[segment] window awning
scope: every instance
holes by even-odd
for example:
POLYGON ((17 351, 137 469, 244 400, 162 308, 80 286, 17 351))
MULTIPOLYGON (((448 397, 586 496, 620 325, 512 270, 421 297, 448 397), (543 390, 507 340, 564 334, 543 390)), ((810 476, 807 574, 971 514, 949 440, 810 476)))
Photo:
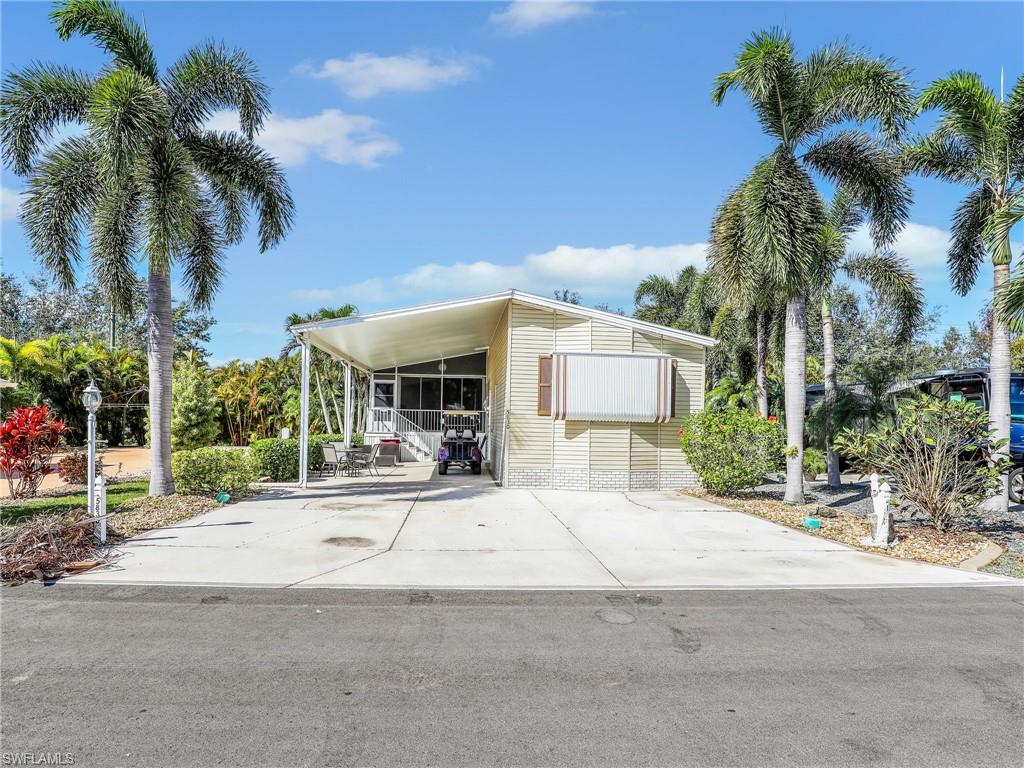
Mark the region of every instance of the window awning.
POLYGON ((618 422, 663 423, 672 418, 674 409, 674 361, 669 355, 583 353, 553 353, 551 363, 551 416, 559 420, 589 420, 618 422))

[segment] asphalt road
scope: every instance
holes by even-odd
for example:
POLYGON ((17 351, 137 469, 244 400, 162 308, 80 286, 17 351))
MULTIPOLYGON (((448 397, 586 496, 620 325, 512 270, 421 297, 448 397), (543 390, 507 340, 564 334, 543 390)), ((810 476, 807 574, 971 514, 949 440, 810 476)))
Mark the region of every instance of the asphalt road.
POLYGON ((940 588, 812 591, 554 592, 437 592, 63 586, 6 588, 2 593, 2 753, 70 753, 76 766, 457 766, 990 766, 1021 766, 1024 753, 1024 590, 1016 588, 940 588))

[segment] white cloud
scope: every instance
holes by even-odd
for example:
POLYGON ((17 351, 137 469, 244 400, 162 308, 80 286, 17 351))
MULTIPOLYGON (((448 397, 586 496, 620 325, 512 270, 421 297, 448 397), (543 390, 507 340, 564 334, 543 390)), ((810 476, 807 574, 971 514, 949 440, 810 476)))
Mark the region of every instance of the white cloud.
POLYGON ((18 215, 21 199, 23 192, 3 186, 0 189, 0 211, 3 214, 0 217, 4 221, 16 219, 18 215))
MULTIPOLYGON (((908 261, 913 268, 922 271, 927 271, 938 266, 944 267, 950 240, 948 232, 936 227, 909 222, 899 235, 891 250, 908 261)), ((858 228, 851 237, 849 244, 849 251, 855 253, 871 253, 874 249, 867 224, 858 228)))
POLYGON ((503 10, 494 12, 490 16, 490 23, 509 34, 523 34, 543 27, 561 23, 568 20, 590 14, 592 10, 590 3, 565 0, 515 0, 503 10))
MULTIPOLYGON (((328 109, 315 116, 294 118, 272 115, 266 121, 255 141, 287 166, 303 165, 313 156, 341 165, 356 165, 366 168, 376 167, 381 159, 400 153, 401 144, 379 131, 377 120, 367 116, 347 114, 337 109, 328 109)), ((207 126, 214 130, 238 130, 238 117, 235 111, 221 111, 212 116, 207 126)))
POLYGON ((330 289, 309 289, 295 292, 296 297, 312 301, 343 300, 361 307, 398 305, 409 300, 416 302, 480 294, 513 288, 544 295, 563 288, 579 291, 587 303, 608 300, 630 306, 633 287, 650 273, 671 274, 688 265, 704 266, 706 244, 699 243, 658 246, 615 245, 605 248, 593 248, 562 245, 543 253, 529 255, 517 263, 501 264, 485 260, 447 264, 424 264, 399 275, 371 279, 330 289))
POLYGON ((460 83, 472 77, 477 70, 489 63, 484 57, 466 55, 433 60, 429 55, 420 53, 392 56, 379 56, 369 53, 356 53, 345 59, 328 59, 317 69, 307 62, 297 67, 296 71, 314 78, 329 80, 350 97, 358 99, 368 99, 385 92, 414 91, 420 92, 432 90, 438 87, 460 83))

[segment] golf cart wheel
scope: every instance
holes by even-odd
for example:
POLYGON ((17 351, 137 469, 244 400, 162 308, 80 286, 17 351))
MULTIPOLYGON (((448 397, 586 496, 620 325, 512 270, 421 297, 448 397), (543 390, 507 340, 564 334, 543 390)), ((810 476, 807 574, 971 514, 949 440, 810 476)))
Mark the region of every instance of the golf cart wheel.
POLYGON ((438 462, 438 475, 446 475, 448 471, 448 462, 438 462))
POLYGON ((471 463, 471 470, 474 475, 478 475, 482 473, 481 472, 482 468, 480 463, 471 463))
POLYGON ((1024 499, 1024 468, 1018 467, 1011 471, 1008 478, 1009 492, 1009 496, 1011 501, 1016 504, 1020 504, 1024 499))

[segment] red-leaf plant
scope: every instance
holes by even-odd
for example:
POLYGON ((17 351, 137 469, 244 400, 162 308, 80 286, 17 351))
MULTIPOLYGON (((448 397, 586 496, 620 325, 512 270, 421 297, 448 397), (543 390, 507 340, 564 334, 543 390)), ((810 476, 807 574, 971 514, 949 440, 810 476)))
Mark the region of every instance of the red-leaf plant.
POLYGON ((63 422, 50 415, 47 406, 34 406, 14 409, 0 425, 0 473, 6 475, 12 499, 35 495, 44 476, 52 472, 51 459, 69 429, 63 422))

